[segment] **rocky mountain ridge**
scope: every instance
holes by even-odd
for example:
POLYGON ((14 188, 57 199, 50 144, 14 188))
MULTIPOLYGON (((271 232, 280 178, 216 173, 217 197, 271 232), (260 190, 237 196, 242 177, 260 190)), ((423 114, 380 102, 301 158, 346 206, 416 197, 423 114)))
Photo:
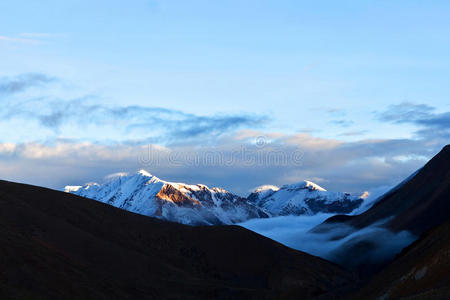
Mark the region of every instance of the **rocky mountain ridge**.
POLYGON ((215 187, 211 188, 201 184, 194 185, 164 181, 144 170, 141 170, 135 174, 119 173, 108 176, 102 184, 90 183, 83 186, 66 186, 65 191, 74 194, 99 201, 133 212, 166 220, 192 225, 215 225, 232 224, 255 218, 263 218, 282 215, 312 215, 320 212, 333 213, 348 213, 361 205, 363 199, 345 193, 329 192, 316 184, 306 181, 281 187, 269 186, 258 188, 246 198, 238 196, 221 188, 215 187))

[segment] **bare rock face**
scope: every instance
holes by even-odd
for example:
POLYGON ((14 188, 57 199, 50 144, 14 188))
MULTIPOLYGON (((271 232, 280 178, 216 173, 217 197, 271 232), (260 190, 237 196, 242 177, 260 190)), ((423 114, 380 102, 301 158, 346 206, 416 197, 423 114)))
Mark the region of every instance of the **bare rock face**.
POLYGON ((165 184, 155 197, 161 200, 164 200, 172 202, 178 206, 193 207, 195 207, 195 205, 201 205, 201 203, 197 200, 190 197, 184 194, 170 184, 165 184))

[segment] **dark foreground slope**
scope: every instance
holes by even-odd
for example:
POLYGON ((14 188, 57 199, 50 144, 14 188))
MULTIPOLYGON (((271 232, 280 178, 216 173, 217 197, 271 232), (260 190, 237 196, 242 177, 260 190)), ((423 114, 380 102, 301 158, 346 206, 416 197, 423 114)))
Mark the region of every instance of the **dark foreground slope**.
POLYGON ((382 197, 372 208, 357 216, 350 216, 338 215, 330 218, 323 223, 314 228, 311 232, 324 235, 333 241, 342 243, 332 254, 329 259, 356 271, 363 277, 367 277, 381 269, 394 258, 394 256, 420 236, 424 232, 445 222, 450 219, 450 145, 446 146, 420 170, 405 182, 382 197))
POLYGON ((415 299, 450 299, 450 221, 447 222, 423 234, 421 238, 402 251, 395 261, 378 274, 362 289, 351 298, 356 299, 398 299, 402 298, 415 299))
POLYGON ((358 216, 345 218, 338 216, 333 217, 327 221, 328 223, 344 221, 346 224, 356 228, 361 228, 366 227, 378 221, 391 217, 393 218, 386 225, 386 227, 396 232, 406 230, 418 235, 427 230, 446 221, 450 215, 450 145, 447 145, 408 181, 403 185, 387 194, 381 199, 370 209, 364 213, 358 216))
POLYGON ((193 299, 204 298, 264 298, 285 297, 303 298, 325 294, 348 284, 352 279, 349 273, 333 264, 316 257, 283 246, 269 239, 237 226, 193 227, 158 220, 134 214, 91 200, 64 193, 26 185, 0 181, 0 299, 150 299, 173 298, 193 299))

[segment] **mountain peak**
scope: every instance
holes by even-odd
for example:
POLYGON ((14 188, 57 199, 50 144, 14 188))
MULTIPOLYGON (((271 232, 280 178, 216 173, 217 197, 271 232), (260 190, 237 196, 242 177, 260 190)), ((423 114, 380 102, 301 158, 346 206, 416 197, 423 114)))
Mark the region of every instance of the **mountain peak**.
POLYGON ((137 174, 147 177, 153 177, 153 175, 146 171, 147 170, 141 169, 137 172, 137 174))
POLYGON ((78 187, 67 187, 65 191, 110 204, 114 206, 135 212, 164 219, 193 225, 224 224, 231 224, 254 218, 281 215, 315 214, 320 212, 343 213, 349 213, 361 204, 362 199, 338 192, 328 192, 318 185, 310 181, 303 181, 296 184, 286 185, 281 188, 271 185, 264 185, 259 187, 245 199, 218 187, 210 188, 202 183, 194 185, 164 181, 144 170, 140 170, 134 174, 118 173, 109 176, 109 180, 99 185, 78 187))
POLYGON ((135 173, 118 173, 108 176, 104 182, 92 188, 87 185, 81 187, 69 186, 64 191, 103 202, 124 209, 134 212, 167 220, 193 225, 213 225, 238 223, 252 218, 267 217, 267 214, 257 207, 248 203, 247 200, 220 188, 210 188, 202 184, 192 185, 161 180, 143 169, 135 173))
POLYGON ((247 198, 250 202, 262 208, 273 216, 284 215, 311 215, 322 212, 329 213, 349 213, 360 206, 363 200, 361 198, 344 193, 338 192, 329 192, 315 183, 306 180, 298 183, 285 185, 280 188, 273 186, 267 185, 259 187, 252 193, 247 198))
POLYGON ((323 188, 317 184, 316 184, 313 182, 306 180, 296 183, 292 184, 290 184, 283 186, 282 189, 307 189, 319 191, 325 191, 327 190, 323 188))
POLYGON ((77 192, 78 190, 82 188, 82 186, 71 186, 67 185, 69 186, 65 186, 64 191, 67 193, 77 192))
POLYGON ((278 191, 279 189, 279 187, 272 185, 264 185, 257 187, 254 191, 254 193, 258 193, 268 191, 278 191))
POLYGON ((110 174, 105 177, 107 179, 112 179, 120 177, 130 176, 134 175, 138 175, 146 177, 155 177, 144 169, 140 169, 140 170, 136 172, 131 174, 127 172, 119 172, 110 174))

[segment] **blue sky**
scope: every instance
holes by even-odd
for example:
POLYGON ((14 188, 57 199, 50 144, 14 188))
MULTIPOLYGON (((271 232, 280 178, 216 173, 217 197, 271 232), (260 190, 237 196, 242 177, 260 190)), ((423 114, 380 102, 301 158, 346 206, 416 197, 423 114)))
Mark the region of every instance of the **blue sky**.
POLYGON ((253 169, 206 167, 182 168, 164 165, 145 166, 152 172, 168 179, 219 185, 244 193, 255 185, 271 183, 280 184, 303 179, 316 179, 326 187, 356 192, 393 184, 421 165, 449 140, 450 52, 449 22, 450 4, 446 1, 214 1, 45 1, 15 1, 0 2, 0 100, 4 103, 0 127, 3 158, 0 165, 0 177, 54 187, 97 179, 111 171, 132 170, 141 166, 136 160, 136 147, 118 157, 123 148, 153 144, 171 150, 202 153, 212 147, 225 151, 252 143, 252 137, 264 136, 272 144, 285 150, 293 145, 305 153, 305 165, 272 169, 272 165, 260 170, 265 176, 253 176, 253 169), (84 164, 68 160, 58 149, 79 155, 84 164), (350 175, 362 169, 368 172, 367 177, 359 178, 350 175), (335 157, 335 162, 319 167, 326 157, 335 157), (69 168, 73 171, 71 175, 60 175, 69 168), (97 164, 86 164, 97 156, 97 164))

